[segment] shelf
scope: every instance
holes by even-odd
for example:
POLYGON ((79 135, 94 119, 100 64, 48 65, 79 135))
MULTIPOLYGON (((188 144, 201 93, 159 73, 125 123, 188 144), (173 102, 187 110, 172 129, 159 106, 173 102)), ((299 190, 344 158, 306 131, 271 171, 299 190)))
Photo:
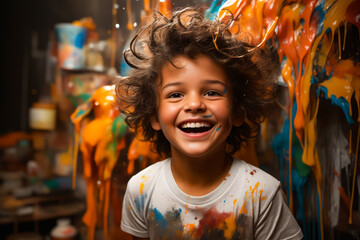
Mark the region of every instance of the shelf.
POLYGON ((8 210, 12 210, 21 207, 29 205, 31 205, 43 203, 57 201, 62 201, 66 200, 75 199, 74 193, 70 192, 68 193, 55 194, 34 196, 23 198, 15 198, 15 197, 11 195, 1 196, 0 201, 0 209, 8 210))
POLYGON ((0 225, 4 224, 8 224, 16 222, 36 221, 54 218, 69 216, 79 214, 84 212, 86 208, 85 201, 75 198, 73 194, 65 194, 60 196, 52 195, 54 196, 40 196, 32 197, 21 199, 17 199, 11 196, 8 196, 1 198, 1 209, 9 216, 0 216, 0 225), (15 212, 19 209, 27 206, 32 206, 34 209, 32 213, 27 215, 19 215, 15 212))
POLYGON ((102 71, 91 69, 84 68, 80 69, 70 69, 60 68, 60 69, 63 73, 76 74, 92 73, 99 74, 106 74, 107 72, 107 70, 102 70, 102 71))

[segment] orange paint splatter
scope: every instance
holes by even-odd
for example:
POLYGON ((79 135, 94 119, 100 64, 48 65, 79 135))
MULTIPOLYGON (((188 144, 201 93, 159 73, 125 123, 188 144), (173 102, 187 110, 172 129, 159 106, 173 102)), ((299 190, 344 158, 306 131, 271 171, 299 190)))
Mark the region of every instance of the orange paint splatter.
POLYGON ((246 207, 247 195, 248 191, 246 191, 245 194, 244 202, 240 210, 239 215, 242 214, 246 214, 247 212, 246 207))

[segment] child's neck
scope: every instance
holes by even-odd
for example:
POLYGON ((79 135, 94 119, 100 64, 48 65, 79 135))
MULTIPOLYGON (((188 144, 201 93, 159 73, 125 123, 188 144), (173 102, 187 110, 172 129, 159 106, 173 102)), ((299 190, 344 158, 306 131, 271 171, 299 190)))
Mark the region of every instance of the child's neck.
POLYGON ((177 184, 180 189, 187 194, 194 196, 201 196, 211 192, 219 186, 228 173, 231 167, 232 163, 232 159, 226 157, 226 151, 214 154, 210 157, 200 158, 194 158, 183 155, 178 153, 176 154, 173 153, 171 169, 172 169, 172 173, 177 184))

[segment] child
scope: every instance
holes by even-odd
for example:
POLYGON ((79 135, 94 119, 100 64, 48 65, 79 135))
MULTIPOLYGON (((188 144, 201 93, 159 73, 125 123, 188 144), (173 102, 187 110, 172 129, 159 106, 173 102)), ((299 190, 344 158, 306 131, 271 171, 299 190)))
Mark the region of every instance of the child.
POLYGON ((129 76, 118 81, 117 94, 122 104, 128 126, 137 129, 141 129, 143 138, 154 142, 157 152, 169 158, 152 165, 138 173, 130 179, 124 196, 121 229, 131 234, 134 238, 163 239, 302 239, 302 233, 296 221, 286 205, 279 181, 261 170, 231 156, 250 138, 256 135, 269 103, 273 100, 279 69, 278 60, 272 58, 269 52, 251 46, 239 40, 228 31, 225 23, 204 19, 201 9, 187 8, 181 11, 176 12, 169 18, 155 14, 153 22, 141 30, 132 41, 130 48, 125 54, 126 61, 133 69, 129 76))

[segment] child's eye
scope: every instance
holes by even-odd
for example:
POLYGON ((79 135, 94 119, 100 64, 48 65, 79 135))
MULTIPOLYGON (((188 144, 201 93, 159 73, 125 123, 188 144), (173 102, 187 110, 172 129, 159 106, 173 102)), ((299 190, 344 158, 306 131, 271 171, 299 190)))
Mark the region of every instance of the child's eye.
POLYGON ((215 91, 210 90, 212 91, 207 91, 205 94, 205 96, 221 96, 221 94, 219 92, 215 91))
POLYGON ((178 98, 182 97, 182 94, 177 92, 175 92, 170 94, 169 93, 168 98, 178 98))

